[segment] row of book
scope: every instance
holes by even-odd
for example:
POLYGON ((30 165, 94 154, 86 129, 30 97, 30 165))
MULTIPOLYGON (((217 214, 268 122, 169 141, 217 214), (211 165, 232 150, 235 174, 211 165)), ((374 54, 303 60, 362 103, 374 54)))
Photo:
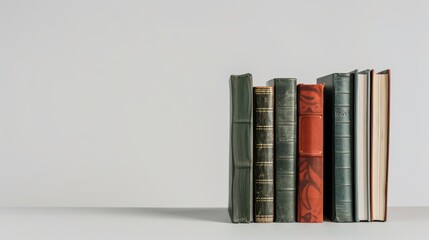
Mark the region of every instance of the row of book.
POLYGON ((335 73, 317 79, 317 84, 297 84, 296 78, 279 78, 268 81, 266 86, 253 87, 252 74, 234 75, 230 77, 231 114, 230 119, 229 213, 233 223, 265 222, 322 222, 326 220, 341 222, 386 221, 387 211, 387 188, 389 149, 390 69, 377 73, 373 70, 355 71, 348 73, 335 73))

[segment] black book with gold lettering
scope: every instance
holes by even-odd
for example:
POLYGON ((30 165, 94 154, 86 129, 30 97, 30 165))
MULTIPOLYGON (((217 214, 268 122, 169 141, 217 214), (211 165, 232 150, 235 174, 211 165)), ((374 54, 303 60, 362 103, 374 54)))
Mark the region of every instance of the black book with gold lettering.
POLYGON ((274 92, 273 87, 267 87, 253 87, 253 95, 254 111, 253 109, 254 137, 253 139, 254 143, 253 151, 254 155, 253 161, 254 165, 254 214, 255 222, 274 222, 274 169, 273 167, 274 161, 274 92))

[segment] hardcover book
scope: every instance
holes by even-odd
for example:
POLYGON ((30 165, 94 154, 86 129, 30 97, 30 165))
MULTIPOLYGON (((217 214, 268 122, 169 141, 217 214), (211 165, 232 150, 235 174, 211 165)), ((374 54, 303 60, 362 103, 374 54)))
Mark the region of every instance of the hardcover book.
POLYGON ((274 92, 273 87, 254 87, 254 135, 254 204, 255 222, 273 222, 274 218, 274 172, 273 168, 274 160, 274 113, 274 92))
POLYGON ((253 215, 253 186, 252 182, 253 178, 253 170, 252 166, 253 156, 253 147, 252 110, 252 91, 253 83, 251 74, 245 74, 241 75, 232 75, 230 78, 230 139, 229 174, 229 198, 228 209, 232 223, 248 223, 252 221, 253 215))
POLYGON ((274 120, 275 118, 274 131, 275 140, 274 147, 275 196, 274 200, 275 212, 275 222, 296 222, 296 157, 297 111, 296 78, 278 78, 270 80, 267 84, 274 87, 274 120))
POLYGON ((297 214, 298 222, 323 222, 323 158, 324 154, 323 145, 323 137, 324 131, 323 127, 324 117, 324 97, 323 99, 324 87, 322 84, 299 84, 298 87, 298 159, 298 195, 297 214))
POLYGON ((371 177, 371 221, 386 221, 387 217, 387 198, 388 176, 389 150, 389 139, 390 117, 390 70, 386 70, 376 74, 372 70, 371 101, 371 177))
POLYGON ((355 109, 354 122, 354 151, 354 191, 355 195, 354 199, 355 203, 355 221, 357 222, 370 220, 370 115, 370 101, 371 77, 370 70, 366 70, 355 74, 354 81, 354 105, 355 109))
POLYGON ((325 183, 325 216, 332 221, 341 222, 350 222, 354 221, 353 173, 353 150, 354 130, 353 125, 354 119, 353 88, 353 74, 349 73, 336 73, 317 79, 317 83, 324 84, 325 88, 324 98, 325 100, 325 121, 324 125, 325 141, 325 173, 324 177, 325 183))

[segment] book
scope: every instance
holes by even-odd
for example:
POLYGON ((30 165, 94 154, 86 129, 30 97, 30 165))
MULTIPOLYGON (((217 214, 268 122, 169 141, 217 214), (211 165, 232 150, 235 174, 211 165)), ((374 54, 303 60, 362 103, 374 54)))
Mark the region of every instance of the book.
POLYGON ((296 78, 278 78, 268 81, 267 85, 274 87, 274 135, 275 139, 274 148, 275 198, 274 197, 275 215, 275 222, 296 222, 296 157, 297 111, 296 78))
POLYGON ((298 94, 298 184, 297 213, 298 222, 323 222, 323 187, 324 183, 323 176, 323 160, 324 156, 323 143, 323 138, 324 130, 323 126, 324 118, 324 86, 321 84, 299 84, 297 88, 298 94))
POLYGON ((372 77, 371 92, 371 160, 370 158, 371 166, 371 221, 386 221, 387 217, 387 201, 388 179, 389 148, 390 116, 390 70, 386 70, 376 74, 371 70, 372 77))
POLYGON ((354 181, 355 221, 357 222, 370 220, 370 144, 370 116, 371 78, 370 69, 355 73, 354 82, 354 106, 355 110, 354 121, 354 151, 354 181))
POLYGON ((254 109, 253 118, 254 128, 254 148, 253 152, 254 162, 254 215, 255 222, 265 223, 274 221, 274 170, 273 166, 274 162, 274 98, 274 92, 273 87, 266 86, 262 87, 253 87, 253 97, 254 109))
POLYGON ((253 170, 252 166, 253 158, 253 130, 252 126, 253 116, 253 96, 252 91, 253 83, 251 74, 247 73, 242 75, 232 75, 230 78, 230 132, 229 180, 229 198, 228 209, 232 223, 250 223, 253 219, 253 170))
POLYGON ((354 120, 353 89, 353 74, 349 73, 335 73, 330 75, 317 79, 317 83, 324 84, 325 88, 324 96, 325 104, 325 120, 324 124, 325 142, 325 169, 325 173, 324 177, 325 183, 325 216, 332 221, 341 222, 350 222, 354 221, 353 173, 353 147, 354 131, 353 124, 354 120))

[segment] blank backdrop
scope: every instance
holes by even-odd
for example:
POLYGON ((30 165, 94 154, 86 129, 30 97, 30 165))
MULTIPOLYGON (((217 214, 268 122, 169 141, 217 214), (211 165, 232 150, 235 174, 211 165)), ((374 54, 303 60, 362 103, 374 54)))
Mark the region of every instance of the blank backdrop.
POLYGON ((179 1, 28 1, 0 1, 0 206, 96 206, 151 207, 226 207, 228 196, 229 100, 229 74, 253 73, 255 85, 263 85, 272 77, 296 77, 300 83, 315 83, 316 78, 334 72, 347 72, 357 68, 392 69, 391 101, 391 149, 389 185, 389 206, 429 206, 429 193, 427 189, 429 162, 428 121, 427 101, 429 58, 429 4, 422 1, 263 1, 258 2, 222 0, 208 2, 183 0, 179 1))

